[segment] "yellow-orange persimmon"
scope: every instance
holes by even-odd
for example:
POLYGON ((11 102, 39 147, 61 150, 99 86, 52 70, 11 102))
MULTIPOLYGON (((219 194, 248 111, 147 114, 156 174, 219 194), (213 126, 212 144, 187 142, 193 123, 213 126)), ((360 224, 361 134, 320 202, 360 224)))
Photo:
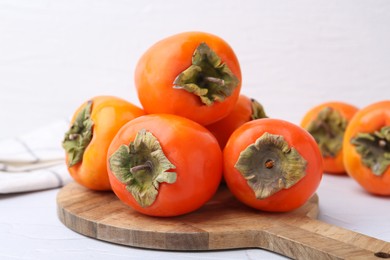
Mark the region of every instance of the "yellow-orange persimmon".
POLYGON ((344 164, 348 174, 360 184, 364 189, 373 194, 390 196, 390 100, 386 100, 371 104, 363 108, 353 117, 348 126, 345 133, 343 145, 344 151, 344 164))
POLYGON ((97 96, 83 104, 76 110, 72 119, 70 127, 66 133, 62 144, 66 152, 66 161, 68 168, 70 174, 76 182, 92 190, 111 190, 110 183, 108 178, 106 160, 107 150, 113 138, 121 127, 126 123, 135 118, 145 114, 142 109, 127 101, 117 97, 111 96, 97 96))

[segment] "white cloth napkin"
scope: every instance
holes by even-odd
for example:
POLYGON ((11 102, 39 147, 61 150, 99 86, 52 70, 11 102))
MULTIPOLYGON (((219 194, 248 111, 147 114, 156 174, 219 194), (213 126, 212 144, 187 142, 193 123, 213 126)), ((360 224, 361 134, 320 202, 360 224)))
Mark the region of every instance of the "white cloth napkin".
POLYGON ((29 133, 13 138, 0 140, 0 194, 26 192, 60 187, 66 184, 72 180, 66 168, 64 156, 64 151, 61 146, 61 142, 69 126, 69 122, 65 119, 56 121, 44 127, 35 130, 29 133))

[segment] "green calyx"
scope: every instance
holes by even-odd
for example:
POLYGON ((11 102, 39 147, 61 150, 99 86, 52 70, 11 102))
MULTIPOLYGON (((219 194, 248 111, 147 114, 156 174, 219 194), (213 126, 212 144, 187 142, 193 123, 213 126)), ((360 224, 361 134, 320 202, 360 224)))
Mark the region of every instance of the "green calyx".
POLYGON ((266 132, 252 144, 242 151, 237 162, 236 161, 235 167, 247 181, 248 184, 254 192, 257 199, 264 199, 269 197, 282 189, 287 189, 291 187, 304 177, 306 173, 305 171, 307 163, 305 159, 301 156, 295 148, 289 147, 288 143, 284 140, 283 136, 270 134, 266 132))
POLYGON ((168 170, 177 168, 167 159, 156 137, 151 133, 143 129, 138 132, 133 142, 128 145, 121 145, 118 149, 109 159, 109 167, 112 172, 120 182, 126 185, 126 188, 132 195, 141 207, 147 207, 153 204, 157 197, 160 183, 167 183, 171 184, 176 182, 176 173, 168 171, 168 170))
POLYGON ((205 43, 201 43, 194 52, 192 59, 192 65, 177 76, 173 83, 175 89, 183 89, 198 96, 203 104, 210 106, 216 101, 221 102, 233 93, 234 89, 238 86, 239 81, 226 64, 222 63, 220 57, 205 43))
POLYGON ((317 117, 308 125, 306 129, 315 139, 324 157, 334 157, 341 151, 344 133, 348 123, 346 119, 337 111, 330 107, 326 107, 319 112, 317 117))
POLYGON ((360 155, 362 159, 363 164, 370 168, 373 174, 377 176, 382 176, 385 171, 387 170, 390 165, 390 126, 383 126, 380 130, 373 133, 357 133, 356 137, 352 138, 350 142, 354 145, 356 150, 360 155))
POLYGON ((62 146, 65 150, 68 156, 68 167, 71 167, 78 163, 82 161, 83 155, 92 138, 93 134, 93 126, 94 124, 90 117, 91 117, 92 105, 92 101, 88 101, 84 108, 77 114, 73 123, 70 128, 66 133, 63 141, 62 146))
POLYGON ((252 110, 251 120, 261 119, 262 118, 266 118, 268 117, 265 112, 264 107, 256 100, 252 98, 251 100, 251 104, 252 110))

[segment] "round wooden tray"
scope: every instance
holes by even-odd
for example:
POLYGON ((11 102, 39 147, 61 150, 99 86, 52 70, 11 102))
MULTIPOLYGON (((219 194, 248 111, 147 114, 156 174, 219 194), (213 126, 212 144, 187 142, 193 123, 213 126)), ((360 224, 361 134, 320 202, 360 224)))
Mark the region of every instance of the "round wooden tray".
POLYGON ((248 207, 237 201, 231 194, 226 187, 222 185, 214 197, 200 209, 192 213, 178 217, 164 218, 151 217, 143 215, 133 210, 121 202, 113 192, 98 192, 87 189, 75 183, 70 183, 59 191, 57 198, 57 208, 59 218, 65 226, 83 235, 97 239, 119 244, 137 247, 167 250, 214 250, 238 248, 264 248, 293 258, 308 259, 340 259, 359 256, 365 259, 375 258, 377 251, 390 252, 390 245, 386 242, 327 224, 315 219, 319 213, 318 196, 314 195, 307 203, 297 210, 286 213, 268 213, 255 210, 248 207))

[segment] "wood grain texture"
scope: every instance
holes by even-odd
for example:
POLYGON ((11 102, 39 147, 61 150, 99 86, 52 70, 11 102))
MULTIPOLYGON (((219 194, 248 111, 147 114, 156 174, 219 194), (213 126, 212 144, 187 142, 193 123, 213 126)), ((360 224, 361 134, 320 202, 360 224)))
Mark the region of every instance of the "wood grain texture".
POLYGON ((95 192, 87 189, 75 183, 70 183, 59 191, 57 198, 57 209, 59 218, 64 225, 77 232, 86 236, 114 243, 136 247, 169 250, 189 251, 231 249, 238 248, 262 248, 296 259, 382 259, 374 255, 381 251, 383 259, 390 251, 390 243, 321 222, 315 219, 318 214, 318 196, 313 196, 303 207, 288 213, 268 213, 254 210, 247 207, 234 199, 226 187, 222 186, 212 200, 195 212, 183 216, 168 218, 161 218, 145 216, 124 205, 112 192, 95 192))

